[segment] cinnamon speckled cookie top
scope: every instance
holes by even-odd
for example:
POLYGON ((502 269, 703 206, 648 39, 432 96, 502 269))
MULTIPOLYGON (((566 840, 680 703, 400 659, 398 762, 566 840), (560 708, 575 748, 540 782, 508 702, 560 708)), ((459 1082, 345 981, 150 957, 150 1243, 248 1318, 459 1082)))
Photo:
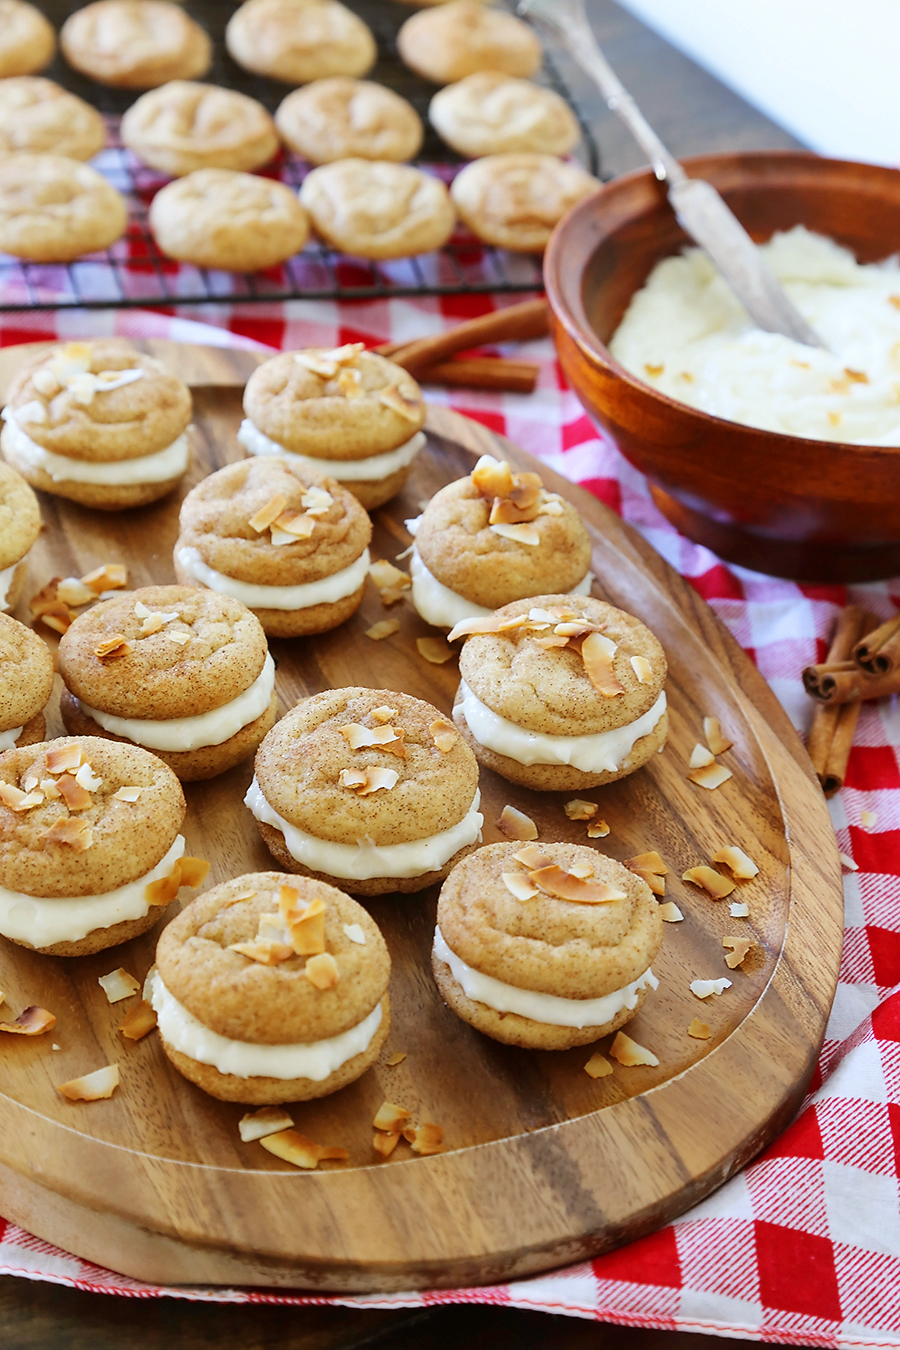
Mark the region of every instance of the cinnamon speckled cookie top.
POLYGON ((189 425, 192 405, 189 389, 158 362, 136 351, 126 340, 100 339, 62 344, 31 359, 18 373, 9 388, 6 404, 30 439, 50 452, 90 462, 122 461, 153 454, 169 446, 189 425), (88 378, 105 372, 143 372, 122 384, 113 376, 99 382, 88 378), (104 390, 103 383, 115 386, 104 390))
POLYGON ((257 618, 240 601, 211 591, 179 586, 154 586, 139 589, 97 605, 77 617, 59 644, 59 670, 72 694, 90 706, 120 717, 154 720, 168 720, 199 715, 220 707, 238 697, 261 673, 267 654, 266 637, 257 618), (97 647, 121 634, 131 649, 123 654, 97 655, 97 647), (144 611, 166 620, 157 631, 144 634, 155 622, 144 611), (172 638, 173 634, 189 634, 189 641, 183 645, 172 638))
POLYGON ((156 959, 160 977, 171 994, 198 1019, 220 1035, 239 1041, 267 1044, 307 1043, 339 1035, 365 1018, 385 994, 390 974, 390 957, 378 927, 361 905, 334 887, 308 878, 265 872, 245 875, 218 886, 192 902, 166 927, 159 940, 156 959), (337 964, 338 980, 333 989, 319 989, 303 974, 307 957, 297 955, 270 967, 229 949, 230 944, 254 941, 262 915, 278 912, 282 884, 299 893, 301 906, 319 898, 324 902, 325 948, 337 964), (365 939, 363 944, 348 937, 344 926, 357 925, 365 939))
POLYGON ((203 480, 185 497, 180 514, 181 534, 176 547, 195 547, 204 563, 218 572, 247 583, 269 586, 303 585, 338 572, 359 558, 371 540, 371 521, 356 499, 334 480, 311 471, 300 470, 275 457, 256 457, 227 466, 203 480), (308 537, 275 544, 270 529, 256 530, 249 521, 279 496, 285 502, 282 511, 307 515, 304 499, 315 509, 313 533, 308 537), (308 495, 311 488, 318 488, 330 496, 330 504, 319 494, 308 495))
POLYGON ((663 931, 658 904, 646 883, 618 862, 584 845, 539 842, 531 847, 566 871, 581 864, 592 868, 591 882, 606 882, 625 898, 597 904, 578 903, 541 893, 524 902, 516 898, 503 881, 503 873, 527 875, 528 867, 514 858, 525 846, 520 842, 503 842, 482 847, 459 862, 443 885, 438 904, 437 923, 450 949, 475 970, 517 987, 570 999, 596 999, 634 982, 650 965, 661 946, 663 931))
POLYGON ((0 731, 22 726, 44 708, 50 696, 53 685, 53 659, 49 649, 39 636, 30 629, 7 615, 0 614, 0 731))
POLYGON ((580 617, 603 626, 602 634, 616 645, 611 667, 624 692, 611 697, 603 696, 589 679, 582 656, 570 647, 543 647, 539 642, 553 632, 553 624, 537 631, 523 628, 468 637, 460 657, 460 675, 479 700, 502 717, 527 730, 554 736, 581 736, 598 734, 632 723, 653 707, 663 688, 667 670, 665 654, 654 634, 635 617, 591 596, 542 595, 504 606, 497 613, 502 619, 529 614, 530 610, 559 606, 580 617), (632 656, 642 658, 650 665, 643 684, 631 663, 632 656))
POLYGON ((317 348, 298 353, 282 353, 263 364, 252 375, 245 389, 244 410, 256 427, 288 450, 311 457, 333 460, 349 460, 381 454, 405 444, 425 423, 425 406, 419 386, 401 367, 371 352, 359 352, 341 360, 331 375, 317 374, 296 357, 326 358, 324 369, 330 368, 330 352, 317 348), (405 416, 384 402, 381 396, 393 388, 412 405, 405 416))
POLYGON ((473 753, 458 735, 446 751, 439 750, 431 726, 442 715, 432 705, 397 691, 350 688, 326 691, 301 702, 268 734, 256 755, 256 779, 269 804, 286 821, 321 839, 349 845, 369 838, 380 847, 429 838, 462 820, 471 809, 478 784, 478 769, 473 753), (406 750, 405 759, 376 744, 353 749, 341 729, 355 723, 371 731, 389 724, 406 750), (398 774, 393 786, 361 795, 353 787, 341 785, 341 773, 381 768, 398 774), (385 723, 373 713, 383 708, 395 710, 385 723))
POLYGON ((0 461, 0 570, 4 570, 23 557, 38 537, 41 527, 41 519, 37 497, 31 488, 13 468, 0 461))
POLYGON ((92 737, 64 738, 10 750, 0 756, 0 782, 28 792, 34 779, 38 785, 70 776, 49 769, 47 756, 68 746, 78 746, 101 784, 90 790, 90 804, 82 810, 70 811, 62 797, 49 796, 28 810, 14 811, 0 800, 0 886, 38 897, 101 895, 145 875, 166 855, 178 834, 186 809, 181 787, 173 772, 152 753, 135 746, 92 737), (48 832, 68 817, 82 821, 91 831, 91 845, 83 851, 48 836, 48 832), (140 787, 141 792, 136 802, 117 800, 115 794, 122 787, 140 787))

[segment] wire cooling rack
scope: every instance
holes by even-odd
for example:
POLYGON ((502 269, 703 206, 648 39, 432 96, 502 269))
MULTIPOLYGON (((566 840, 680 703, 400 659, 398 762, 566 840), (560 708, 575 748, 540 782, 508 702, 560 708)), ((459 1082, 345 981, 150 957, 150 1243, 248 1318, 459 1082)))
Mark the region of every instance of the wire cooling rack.
MULTIPOLYGON (((103 112, 108 128, 108 145, 92 163, 126 197, 130 213, 127 234, 110 248, 63 266, 29 263, 0 254, 0 311, 13 312, 36 308, 89 308, 166 307, 302 299, 342 299, 530 291, 542 287, 541 259, 485 246, 460 227, 446 246, 436 252, 384 263, 346 256, 315 240, 279 268, 247 276, 198 268, 168 260, 157 249, 148 226, 148 208, 156 192, 169 179, 148 168, 122 146, 119 136, 120 116, 138 95, 133 91, 109 89, 77 73, 60 56, 44 73, 103 112)), ((427 107, 436 88, 403 65, 396 51, 396 34, 403 21, 416 11, 408 5, 385 0, 346 0, 371 28, 378 42, 378 61, 370 77, 396 90, 411 102, 422 118, 427 134, 417 163, 450 182, 462 160, 439 139, 427 120, 427 107)), ((229 57, 223 41, 226 22, 237 6, 236 0, 193 0, 184 7, 210 33, 216 55, 206 81, 241 90, 274 111, 290 87, 246 72, 229 57)), ((562 95, 573 109, 583 132, 576 155, 591 172, 598 173, 598 152, 587 122, 549 54, 537 79, 562 95)), ((286 151, 266 171, 296 189, 312 166, 286 151)), ((80 4, 72 0, 38 0, 39 7, 59 27, 80 4)))

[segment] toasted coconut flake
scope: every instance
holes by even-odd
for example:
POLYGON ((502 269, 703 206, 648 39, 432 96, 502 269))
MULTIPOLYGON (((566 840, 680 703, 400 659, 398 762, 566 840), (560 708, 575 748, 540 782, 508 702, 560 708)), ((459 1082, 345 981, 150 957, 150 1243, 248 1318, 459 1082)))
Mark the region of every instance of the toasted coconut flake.
POLYGON ((227 948, 251 960, 267 966, 278 965, 295 956, 294 946, 279 941, 255 939, 251 941, 229 944, 227 948))
POLYGON ((742 849, 736 846, 728 846, 722 848, 713 855, 712 862, 723 864, 728 867, 734 878, 741 880, 748 880, 758 876, 759 868, 742 849))
POLYGON ((598 1079, 611 1075, 614 1071, 612 1066, 606 1057, 598 1052, 595 1052, 584 1066, 584 1071, 591 1079, 598 1079))
POLYGON ((501 878, 508 891, 518 900, 522 902, 528 901, 539 894, 538 888, 530 882, 528 878, 524 873, 502 873, 501 878))
POLYGON ((399 779, 399 774, 393 769, 370 767, 362 771, 352 770, 342 770, 339 777, 340 786, 354 790, 361 797, 369 795, 379 790, 391 790, 396 784, 399 779))
POLYGON ((210 870, 210 863, 206 860, 188 856, 184 856, 179 860, 180 874, 180 885, 189 888, 198 888, 206 878, 210 870))
POLYGON ((489 499, 508 497, 514 488, 514 480, 508 461, 499 461, 491 455, 484 455, 477 462, 471 474, 471 481, 479 495, 489 499))
POLYGON ((93 830, 83 818, 64 817, 59 819, 44 833, 43 837, 46 841, 72 847, 75 852, 84 852, 92 846, 93 840, 93 830))
POLYGON ((344 933, 348 940, 358 945, 366 945, 367 941, 365 932, 361 925, 357 923, 345 924, 342 927, 344 933))
POLYGON ((553 865, 553 859, 542 851, 537 845, 530 843, 513 855, 514 859, 530 870, 546 867, 553 865))
POLYGON ((118 633, 103 641, 94 648, 94 654, 101 660, 112 657, 120 657, 127 656, 132 650, 132 646, 123 634, 118 633))
POLYGON ((53 630, 61 635, 65 634, 73 621, 75 616, 62 601, 57 601, 52 606, 48 606, 40 615, 40 621, 53 630))
POLYGON ((666 892, 666 887, 665 878, 653 872, 638 868, 632 868, 631 870, 642 879, 652 892, 657 896, 664 896, 666 892))
POLYGON ((564 804, 564 811, 567 818, 572 821, 586 821, 595 816, 599 808, 595 803, 579 799, 572 799, 564 804))
POLYGON ((421 400, 414 397, 408 397, 398 384, 379 391, 379 402, 384 406, 396 412, 402 417, 411 423, 417 424, 420 420, 421 408, 421 400))
POLYGON ((103 989, 110 1005, 132 996, 140 990, 141 986, 139 982, 123 968, 119 968, 104 976, 98 978, 98 982, 103 989))
POLYGON ((532 546, 540 545, 541 537, 535 524, 531 523, 509 524, 498 523, 488 526, 491 532, 501 537, 517 543, 532 546))
POLYGON ((540 514, 550 516, 558 517, 564 515, 564 508, 561 500, 550 497, 542 500, 540 508, 540 514))
POLYGON ((391 1054, 385 1062, 386 1066, 391 1067, 395 1067, 405 1060, 408 1057, 406 1052, 395 1051, 391 1054))
POLYGON ((714 717, 705 717, 703 724, 707 745, 714 755, 719 755, 732 748, 734 742, 722 733, 719 719, 714 717))
POLYGON ((138 786, 123 786, 113 794, 113 800, 117 800, 130 803, 136 802, 144 789, 138 786))
POLYGON ((58 781, 57 786, 62 797, 70 811, 81 811, 90 807, 94 803, 91 794, 78 783, 73 776, 65 774, 58 781))
POLYGON ((452 722, 444 718, 438 718, 430 724, 429 730, 432 736, 436 748, 443 754, 449 753, 457 743, 459 736, 452 722))
POLYGON ((735 969, 741 966, 749 953, 757 945, 750 939, 726 936, 722 940, 722 944, 729 954, 725 956, 725 963, 731 969, 735 969))
POLYGON ((114 590, 124 588, 127 582, 127 567, 123 564, 105 564, 80 577, 80 581, 97 595, 106 590, 114 590))
POLYGON ((533 638, 534 642, 546 650, 551 650, 555 648, 567 647, 570 644, 568 638, 564 636, 546 636, 542 637, 538 636, 533 638))
POLYGON ((88 1074, 61 1084, 57 1088, 58 1092, 70 1101, 94 1101, 111 1097, 119 1082, 119 1070, 117 1064, 110 1064, 88 1074))
POLYGON ((374 729, 366 728, 360 724, 352 723, 339 728, 339 732, 347 742, 351 749, 356 750, 361 748, 376 747, 398 754, 402 758, 406 758, 406 751, 402 743, 405 733, 404 729, 382 725, 374 729))
POLYGON ((326 489, 316 484, 307 489, 301 498, 301 505, 307 514, 313 516, 320 516, 325 515, 334 503, 334 496, 326 489))
POLYGON ((427 1122, 416 1128, 407 1128, 403 1130, 403 1136, 410 1145, 413 1152, 423 1156, 431 1156, 442 1152, 443 1128, 431 1122, 427 1122))
POLYGON ((435 637, 418 637, 415 642, 420 655, 431 664, 442 665, 453 659, 456 653, 449 645, 446 639, 435 637))
POLYGON ((411 1118, 411 1113, 398 1105, 385 1101, 379 1109, 373 1121, 374 1128, 390 1133, 401 1132, 411 1118))
POLYGON ((119 1027, 119 1033, 129 1040, 136 1041, 140 1040, 156 1027, 158 1019, 156 1011, 149 1002, 142 1000, 138 1006, 130 1010, 119 1027))
POLYGON ((356 361, 358 357, 366 348, 363 342, 347 343, 333 349, 328 350, 321 353, 321 359, 334 363, 338 366, 352 366, 356 361))
POLYGON ((284 896, 286 892, 292 892, 295 897, 299 894, 291 888, 282 885, 279 902, 280 913, 287 925, 293 950, 299 955, 316 956, 325 952, 325 904, 321 897, 315 897, 301 913, 285 904, 284 896))
POLYGON ((287 508, 287 500, 281 493, 276 493, 250 517, 248 524, 257 533, 262 533, 268 529, 287 508))
POLYGON ((380 724, 384 724, 389 722, 398 715, 398 710, 388 705, 383 705, 372 711, 371 716, 380 724))
POLYGON ((634 857, 626 861, 624 865, 628 868, 635 871, 646 871, 658 876, 666 876, 669 870, 658 852, 654 850, 634 857))
POLYGON ((585 863, 577 864, 568 869, 570 875, 583 879, 589 878, 595 874, 595 869, 591 864, 585 863))
POLYGON ((535 520, 540 512, 540 507, 536 494, 533 503, 523 506, 519 506, 510 498, 494 498, 489 517, 489 522, 491 526, 498 524, 513 524, 526 523, 535 520))
POLYGON ((329 1160, 345 1161, 350 1157, 346 1149, 318 1145, 312 1140, 293 1129, 286 1129, 258 1139, 260 1144, 272 1154, 302 1169, 313 1170, 318 1167, 319 1162, 329 1160))
POLYGON ((653 672, 652 667, 648 660, 641 656, 631 656, 630 663, 637 679, 639 683, 644 684, 650 683, 653 677, 653 672))
POLYGON ((684 916, 681 910, 675 903, 671 901, 659 906, 659 914, 661 919, 665 922, 674 923, 684 921, 684 916))
POLYGON ((503 808, 497 824, 500 831, 509 839, 525 841, 537 839, 539 832, 536 824, 529 816, 512 806, 507 804, 503 808))
POLYGON ((682 875, 682 879, 704 890, 715 900, 722 900, 735 890, 734 882, 709 866, 698 866, 687 870, 682 875))
POLYGON ((0 1023, 0 1032, 31 1036, 41 1035, 50 1030, 56 1025, 57 1018, 47 1010, 38 1006, 29 1006, 12 1021, 0 1023))
POLYGON ((95 773, 91 765, 86 761, 77 771, 74 776, 74 779, 77 784, 88 792, 96 792, 102 784, 103 780, 95 773))
POLYGON ((719 764, 714 765, 690 771, 687 776, 689 780, 709 790, 716 789, 733 776, 730 770, 719 764))
POLYGON ((144 897, 146 902, 150 907, 159 906, 166 906, 176 899, 181 883, 181 871, 179 862, 176 862, 172 870, 168 875, 148 883, 144 886, 144 897))
POLYGON ((744 902, 732 902, 729 906, 729 911, 732 918, 745 918, 749 917, 749 906, 744 902))
POLYGON ((68 606, 78 608, 92 602, 97 598, 94 590, 75 577, 67 577, 60 581, 56 589, 57 598, 68 606))
POLYGON ((611 641, 595 630, 586 636, 581 646, 581 654, 586 673, 593 686, 605 697, 613 697, 624 693, 624 689, 613 671, 612 656, 616 649, 611 641))
POLYGON ((659 1060, 651 1051, 640 1045, 620 1030, 616 1035, 609 1052, 611 1056, 624 1066, 631 1067, 645 1065, 654 1067, 659 1065, 659 1060))
POLYGON ((60 747, 55 747, 47 753, 47 767, 50 773, 57 774, 77 771, 85 761, 82 746, 76 742, 70 742, 60 747))
POLYGON ((862 810, 860 817, 860 824, 865 829, 872 829, 877 825, 878 817, 876 813, 866 810, 862 810))
POLYGON ((843 870, 853 873, 859 871, 859 867, 850 856, 843 852, 839 852, 839 857, 843 870))
POLYGON ((46 800, 54 800, 59 799, 61 795, 54 779, 47 778, 40 781, 40 788, 46 800))
POLYGON ((294 356, 294 361, 308 370, 326 380, 334 378, 338 374, 339 365, 336 361, 327 359, 325 355, 313 352, 296 352, 294 356))
POLYGON ((610 832, 610 828, 608 824, 605 820, 601 819, 595 821, 588 825, 587 831, 587 835, 590 839, 607 837, 610 832))
POLYGON ((302 514, 292 511, 284 511, 270 527, 271 543, 276 546, 283 546, 291 543, 298 539, 306 539, 312 537, 315 530, 316 521, 311 514, 302 514))
POLYGON ((365 631, 365 636, 374 641, 380 641, 399 631, 400 627, 400 623, 395 619, 383 620, 373 625, 365 631))
POLYGON ((59 603, 57 591, 62 579, 58 577, 53 577, 29 600, 29 607, 34 617, 39 617, 45 612, 51 611, 59 603))
POLYGON ((187 645, 191 640, 192 635, 190 632, 166 630, 165 635, 166 639, 175 643, 181 646, 187 645))
POLYGON ((140 634, 143 637, 150 636, 157 632, 161 631, 164 626, 164 620, 162 615, 157 613, 151 613, 144 618, 141 625, 140 634))
POLYGON ((343 769, 339 775, 339 785, 346 788, 355 789, 365 786, 367 780, 365 770, 359 769, 343 769))
POLYGON ((266 1106, 254 1112, 245 1114, 239 1121, 239 1133, 242 1142, 252 1142, 293 1128, 294 1121, 281 1106, 266 1106))
POLYGON ((309 980, 318 990, 327 990, 335 988, 340 978, 337 964, 334 957, 329 952, 325 952, 312 956, 307 960, 304 972, 309 980))
POLYGON ((699 999, 704 1000, 714 995, 719 996, 728 988, 732 987, 732 983, 729 979, 724 978, 709 980, 698 979, 691 983, 690 988, 692 994, 699 999))
POLYGON ((337 378, 338 387, 347 399, 354 399, 364 396, 361 381, 361 376, 358 370, 346 368, 340 371, 337 378))
POLYGON ((715 759, 710 750, 699 742, 694 745, 689 760, 689 768, 693 770, 706 767, 715 764, 715 759))
POLYGON ((528 873, 528 878, 543 891, 551 896, 575 903, 592 904, 607 903, 627 898, 625 892, 605 882, 591 882, 575 876, 554 863, 550 866, 537 869, 528 873))
POLYGON ((708 1024, 695 1017, 691 1022, 687 1029, 687 1034, 694 1039, 706 1040, 711 1037, 711 1030, 708 1024))
POLYGON ((513 475, 513 486, 508 495, 510 500, 521 509, 525 509, 542 501, 544 494, 542 481, 539 475, 533 472, 523 472, 513 475))
POLYGON ((488 616, 465 619, 456 624, 448 635, 448 641, 453 641, 460 637, 481 634, 488 634, 511 631, 520 628, 533 628, 533 623, 527 615, 516 616, 510 619, 502 619, 493 614, 488 616))
POLYGON ((372 564, 369 568, 369 575, 378 590, 393 589, 403 590, 410 588, 412 583, 409 574, 404 572, 385 559, 381 559, 372 564))
POLYGON ((0 787, 0 801, 10 809, 16 811, 29 809, 24 804, 31 794, 24 791, 12 784, 2 783, 0 787))
POLYGON ((401 1137, 400 1132, 392 1132, 388 1133, 376 1133, 373 1138, 373 1149, 384 1158, 389 1157, 396 1147, 401 1137))

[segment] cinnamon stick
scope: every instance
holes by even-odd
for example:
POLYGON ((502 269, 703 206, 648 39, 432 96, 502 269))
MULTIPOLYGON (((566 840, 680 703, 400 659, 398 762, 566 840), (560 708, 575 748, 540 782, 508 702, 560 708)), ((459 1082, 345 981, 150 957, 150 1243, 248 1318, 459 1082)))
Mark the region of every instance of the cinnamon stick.
MULTIPOLYGON (((833 796, 843 786, 860 710, 860 701, 850 702, 820 702, 815 711, 806 748, 826 797, 833 796)), ((807 675, 809 671, 831 670, 831 674, 826 680, 848 673, 844 668, 855 664, 846 659, 877 621, 857 606, 848 606, 839 616, 825 664, 804 671, 804 682, 808 690, 807 675)), ((820 677, 818 682, 820 688, 825 681, 820 677)))
POLYGON ((383 344, 373 349, 379 354, 389 357, 413 375, 454 355, 483 345, 507 341, 524 341, 545 336, 549 330, 549 307, 544 298, 523 302, 464 322, 444 332, 404 344, 383 344))
POLYGON ((855 645, 852 655, 859 667, 871 676, 880 676, 892 673, 900 668, 900 613, 879 626, 869 635, 855 645))
POLYGON ((503 392, 530 393, 535 390, 540 368, 536 363, 499 358, 482 357, 469 359, 455 359, 437 364, 418 371, 417 378, 422 384, 436 384, 493 390, 503 392))

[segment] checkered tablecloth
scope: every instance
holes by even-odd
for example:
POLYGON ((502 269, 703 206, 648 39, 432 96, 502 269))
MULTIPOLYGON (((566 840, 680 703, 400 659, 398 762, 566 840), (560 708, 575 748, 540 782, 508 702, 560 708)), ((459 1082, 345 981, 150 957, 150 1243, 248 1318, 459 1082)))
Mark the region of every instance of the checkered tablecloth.
MULTIPOLYGON (((900 706, 893 700, 863 706, 845 789, 831 804, 839 846, 860 868, 845 877, 846 936, 838 991, 810 1098, 794 1124, 752 1164, 697 1208, 651 1236, 590 1263, 502 1286, 430 1293, 329 1299, 228 1289, 155 1288, 102 1270, 45 1244, 0 1218, 0 1272, 113 1294, 233 1302, 322 1303, 393 1308, 452 1302, 486 1302, 644 1327, 697 1331, 806 1346, 900 1348, 900 706)), ((517 349, 543 365, 539 389, 529 397, 429 390, 430 396, 506 435, 618 510, 707 600, 759 667, 801 731, 809 712, 798 675, 804 664, 823 659, 834 614, 851 597, 884 618, 900 607, 900 580, 855 588, 797 585, 724 565, 711 553, 684 540, 664 521, 650 501, 644 480, 595 429, 563 381, 547 341, 517 349)), ((492 306, 485 296, 452 300, 395 300, 337 307, 331 303, 216 309, 174 317, 157 313, 27 315, 0 327, 0 344, 103 333, 230 345, 284 348, 362 340, 372 343, 420 336, 492 306)))

